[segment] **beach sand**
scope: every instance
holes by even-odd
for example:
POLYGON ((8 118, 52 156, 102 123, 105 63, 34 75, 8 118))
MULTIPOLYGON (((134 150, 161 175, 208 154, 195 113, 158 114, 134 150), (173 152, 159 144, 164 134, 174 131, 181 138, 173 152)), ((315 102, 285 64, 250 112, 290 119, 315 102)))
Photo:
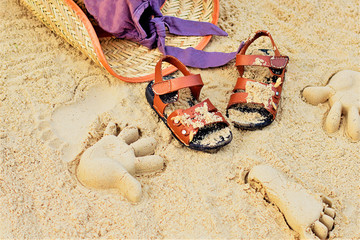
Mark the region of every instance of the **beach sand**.
MULTIPOLYGON (((338 132, 327 134, 323 128, 324 119, 330 107, 328 103, 314 106, 305 102, 300 92, 308 85, 324 86, 332 74, 344 69, 360 71, 360 47, 359 0, 339 1, 270 1, 220 1, 219 26, 229 33, 229 37, 213 37, 206 50, 230 52, 235 50, 241 41, 257 30, 264 29, 271 33, 281 53, 290 57, 278 116, 270 126, 258 131, 241 131, 231 126, 234 141, 214 154, 191 150, 179 144, 149 106, 144 94, 147 83, 129 84, 114 78, 46 27, 24 8, 11 0, 0 0, 0 238, 195 238, 290 239, 297 238, 298 234, 290 229, 277 207, 269 202, 242 180, 243 171, 262 163, 269 164, 313 193, 321 193, 333 198, 333 207, 336 211, 335 226, 329 238, 360 238, 360 142, 352 142, 345 133, 344 118, 338 132), (109 120, 116 121, 121 128, 131 124, 139 128, 142 137, 153 136, 158 142, 155 152, 165 160, 166 166, 163 171, 135 177, 141 183, 143 195, 139 203, 133 204, 115 191, 87 189, 76 180, 75 169, 82 151, 97 141, 109 120)), ((192 73, 200 73, 205 84, 200 99, 209 98, 223 114, 238 75, 233 62, 223 67, 205 70, 191 69, 192 73)))

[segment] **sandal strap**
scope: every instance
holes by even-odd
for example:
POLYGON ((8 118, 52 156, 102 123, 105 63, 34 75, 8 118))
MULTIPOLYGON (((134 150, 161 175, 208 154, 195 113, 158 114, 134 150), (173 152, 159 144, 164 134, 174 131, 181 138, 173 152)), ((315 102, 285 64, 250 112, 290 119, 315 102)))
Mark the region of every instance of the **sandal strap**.
MULTIPOLYGON (((174 66, 183 73, 184 76, 193 76, 193 75, 181 61, 174 57, 169 55, 166 55, 160 59, 156 65, 155 70, 155 84, 156 84, 168 81, 168 80, 163 81, 162 70, 162 65, 163 61, 167 62, 174 66)), ((200 84, 199 82, 199 85, 191 86, 190 89, 194 97, 198 100, 200 95, 200 92, 203 86, 202 80, 200 84)), ((187 78, 183 78, 183 82, 185 79, 187 78)))
POLYGON ((240 76, 242 76, 244 72, 244 65, 257 65, 264 66, 266 65, 258 64, 253 64, 258 62, 257 60, 256 62, 256 57, 259 58, 260 62, 265 61, 267 67, 272 67, 276 68, 276 66, 281 66, 286 65, 282 68, 285 68, 288 61, 288 57, 284 56, 281 56, 281 55, 271 35, 268 31, 263 30, 259 30, 251 37, 246 41, 244 45, 241 49, 239 53, 236 58, 236 65, 240 74, 240 76), (260 56, 256 56, 254 60, 251 56, 253 55, 245 55, 246 51, 251 44, 257 39, 263 36, 269 37, 272 44, 275 56, 273 56, 273 60, 268 59, 265 57, 270 57, 271 59, 271 56, 260 56), (249 56, 250 57, 245 57, 245 56, 249 56))
POLYGON ((278 84, 277 82, 268 84, 267 83, 263 83, 252 79, 243 78, 239 77, 237 80, 237 81, 233 90, 233 92, 237 91, 238 90, 242 90, 246 91, 246 86, 247 82, 253 82, 264 85, 265 86, 272 85, 272 90, 274 91, 276 98, 280 98, 280 97, 282 90, 282 85, 283 83, 280 78, 280 82, 278 84))
POLYGON ((251 79, 243 78, 239 77, 237 80, 237 81, 233 90, 234 92, 238 90, 246 90, 246 86, 247 82, 255 82, 266 86, 269 84, 264 83, 251 79))
POLYGON ((191 75, 190 71, 187 68, 181 61, 174 57, 169 55, 166 55, 159 60, 155 67, 155 83, 162 82, 163 80, 162 69, 162 65, 163 61, 167 62, 174 66, 183 73, 184 76, 191 75))
POLYGON ((201 78, 200 74, 195 74, 197 75, 190 75, 172 79, 155 83, 152 86, 154 93, 160 95, 166 94, 177 91, 184 88, 198 87, 203 86, 202 78, 201 78))
POLYGON ((275 55, 276 56, 281 56, 281 55, 271 35, 268 31, 264 30, 260 30, 256 32, 255 35, 249 37, 249 38, 245 43, 243 47, 241 49, 239 53, 241 55, 245 55, 245 53, 247 49, 254 41, 260 37, 265 36, 269 37, 272 44, 275 55))
POLYGON ((287 65, 289 60, 289 56, 271 56, 251 55, 237 55, 236 58, 236 66, 262 66, 270 68, 280 69, 284 69, 287 65))
POLYGON ((248 103, 247 100, 248 93, 244 92, 235 92, 237 93, 233 93, 230 97, 227 108, 228 109, 232 106, 239 103, 248 103))
POLYGON ((191 73, 183 63, 176 58, 170 55, 166 55, 160 59, 156 65, 155 70, 155 78, 154 83, 152 87, 153 91, 155 94, 153 104, 154 109, 156 110, 161 117, 164 117, 164 108, 170 103, 165 103, 160 99, 160 95, 172 92, 187 87, 189 87, 193 96, 198 100, 199 100, 200 93, 203 86, 202 80, 199 74, 195 75, 191 73), (183 73, 183 77, 176 78, 169 80, 163 80, 162 71, 162 64, 164 61, 169 63, 177 68, 183 73))
POLYGON ((265 85, 265 86, 272 85, 272 90, 274 93, 270 99, 269 97, 268 103, 266 106, 262 103, 250 102, 253 104, 257 104, 262 106, 272 114, 274 119, 275 119, 282 91, 282 82, 279 86, 275 87, 276 83, 275 84, 273 83, 269 84, 263 83, 250 79, 242 78, 238 78, 238 80, 236 84, 234 89, 234 93, 231 95, 228 104, 227 109, 236 104, 243 103, 250 103, 247 101, 248 93, 246 92, 235 92, 237 90, 246 90, 246 83, 250 81, 265 85))
POLYGON ((167 119, 167 125, 181 142, 188 146, 193 139, 193 138, 197 133, 199 129, 203 127, 211 124, 218 123, 222 122, 229 126, 228 122, 225 119, 221 113, 217 111, 217 110, 210 101, 211 100, 207 99, 202 102, 195 105, 185 110, 181 109, 176 110, 172 113, 171 113, 167 119), (195 110, 200 107, 205 107, 203 106, 207 105, 208 111, 219 117, 219 121, 212 121, 208 122, 204 119, 197 119, 197 115, 198 116, 202 114, 195 110), (181 120, 184 116, 189 121, 185 122, 181 122, 181 120))

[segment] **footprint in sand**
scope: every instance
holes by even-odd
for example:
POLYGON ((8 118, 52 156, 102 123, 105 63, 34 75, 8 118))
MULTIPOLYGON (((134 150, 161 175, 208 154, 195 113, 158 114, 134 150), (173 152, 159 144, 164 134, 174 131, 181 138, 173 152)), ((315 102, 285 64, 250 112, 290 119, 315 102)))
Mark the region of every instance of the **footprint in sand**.
POLYGON ((141 185, 132 175, 156 171, 163 169, 164 165, 164 160, 159 156, 153 155, 156 145, 155 139, 151 137, 139 139, 139 132, 138 128, 129 126, 125 123, 120 123, 121 116, 115 116, 113 111, 118 101, 118 97, 121 93, 119 89, 101 85, 91 88, 87 96, 81 101, 68 105, 60 107, 54 111, 50 119, 39 118, 38 129, 42 140, 51 147, 61 152, 61 157, 64 162, 69 162, 74 161, 76 169, 74 173, 83 185, 90 188, 105 189, 116 189, 129 200, 135 202, 139 201, 142 193, 141 189, 141 185), (119 120, 115 125, 115 118, 119 120))
POLYGON ((107 86, 99 85, 91 88, 84 100, 68 105, 57 108, 52 115, 50 119, 41 119, 38 125, 38 129, 40 132, 40 138, 51 147, 60 151, 63 161, 68 162, 73 161, 84 149, 85 142, 88 137, 91 126, 97 119, 99 115, 110 110, 115 107, 117 97, 119 96, 119 92, 114 88, 107 86))
POLYGON ((79 181, 85 186, 90 188, 105 189, 116 189, 129 200, 133 202, 138 202, 141 197, 141 184, 132 176, 136 174, 140 174, 162 170, 164 166, 164 159, 157 155, 152 155, 155 149, 156 143, 155 139, 151 137, 139 139, 139 133, 137 127, 126 127, 117 135, 117 124, 110 122, 105 130, 104 135, 99 141, 85 151, 81 157, 76 173, 79 181))
POLYGON ((323 87, 314 87, 310 86, 305 88, 302 94, 308 103, 315 105, 329 101, 331 108, 326 118, 324 126, 325 130, 329 133, 332 133, 338 130, 341 120, 341 116, 343 113, 346 117, 346 132, 353 141, 360 141, 360 118, 359 114, 360 108, 360 72, 348 70, 344 70, 333 75, 328 84, 323 87))
POLYGON ((313 194, 308 191, 299 184, 291 180, 281 172, 267 165, 258 165, 251 169, 247 176, 247 182, 257 191, 261 192, 266 200, 276 205, 284 216, 289 226, 300 235, 300 239, 314 239, 317 237, 321 239, 326 239, 334 226, 335 211, 332 207, 332 201, 328 198, 313 194))

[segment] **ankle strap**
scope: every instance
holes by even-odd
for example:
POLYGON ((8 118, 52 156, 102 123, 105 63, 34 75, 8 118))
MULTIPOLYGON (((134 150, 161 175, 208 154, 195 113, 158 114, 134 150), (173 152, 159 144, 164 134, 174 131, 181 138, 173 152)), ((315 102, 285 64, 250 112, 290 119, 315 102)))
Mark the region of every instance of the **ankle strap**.
POLYGON ((198 101, 200 93, 203 86, 203 83, 200 74, 195 75, 190 72, 183 63, 173 56, 167 55, 160 59, 155 68, 155 81, 153 85, 153 91, 157 94, 161 95, 176 91, 185 88, 190 88, 193 95, 198 101), (167 62, 171 64, 180 70, 184 75, 183 77, 176 78, 164 81, 163 78, 161 69, 163 61, 167 62))
POLYGON ((271 35, 268 31, 263 30, 259 30, 251 37, 246 41, 244 45, 241 49, 239 53, 236 57, 236 65, 239 73, 242 78, 244 71, 244 65, 255 65, 276 68, 281 69, 285 67, 286 67, 288 61, 288 57, 282 56, 281 55, 271 35), (245 53, 249 46, 257 39, 263 36, 265 36, 270 38, 275 56, 265 56, 245 55, 245 53), (252 60, 252 63, 249 61, 252 60))
POLYGON ((184 76, 191 75, 190 71, 187 68, 181 61, 174 57, 169 55, 166 55, 160 59, 156 65, 155 70, 155 83, 158 83, 163 81, 162 70, 161 72, 163 60, 164 61, 167 62, 174 66, 183 73, 184 76))
POLYGON ((242 48, 239 53, 240 55, 244 55, 247 49, 254 41, 260 37, 265 36, 269 37, 271 41, 275 55, 276 56, 281 56, 281 55, 271 35, 268 31, 264 30, 260 30, 256 32, 255 35, 254 35, 247 40, 242 48))
POLYGON ((155 80, 153 86, 152 84, 152 89, 155 94, 153 104, 153 106, 157 111, 161 117, 164 117, 164 113, 165 107, 170 103, 165 103, 161 100, 160 96, 166 94, 177 91, 184 88, 189 88, 193 96, 196 100, 199 100, 200 92, 203 86, 203 83, 200 74, 195 75, 190 73, 190 72, 183 63, 173 56, 167 55, 160 59, 155 68, 155 80), (163 61, 167 62, 174 66, 184 74, 184 76, 178 78, 174 78, 169 80, 163 80, 162 72, 161 70, 163 61))

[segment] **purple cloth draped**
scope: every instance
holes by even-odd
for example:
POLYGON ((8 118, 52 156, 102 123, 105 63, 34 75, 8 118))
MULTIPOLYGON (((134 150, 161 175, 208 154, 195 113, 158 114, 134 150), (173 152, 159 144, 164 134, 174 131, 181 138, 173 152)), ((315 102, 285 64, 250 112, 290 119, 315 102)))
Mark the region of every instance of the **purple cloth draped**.
POLYGON ((157 48, 165 55, 171 55, 177 58, 186 65, 191 67, 204 68, 221 66, 235 58, 238 51, 230 53, 212 52, 206 52, 192 48, 182 49, 177 47, 165 46, 166 27, 171 34, 186 36, 203 36, 210 35, 227 36, 227 33, 222 30, 212 23, 192 21, 169 16, 163 16, 159 9, 166 0, 85 0, 85 5, 90 14, 94 16, 99 23, 101 28, 119 38, 123 38, 140 43, 150 49, 157 48))

